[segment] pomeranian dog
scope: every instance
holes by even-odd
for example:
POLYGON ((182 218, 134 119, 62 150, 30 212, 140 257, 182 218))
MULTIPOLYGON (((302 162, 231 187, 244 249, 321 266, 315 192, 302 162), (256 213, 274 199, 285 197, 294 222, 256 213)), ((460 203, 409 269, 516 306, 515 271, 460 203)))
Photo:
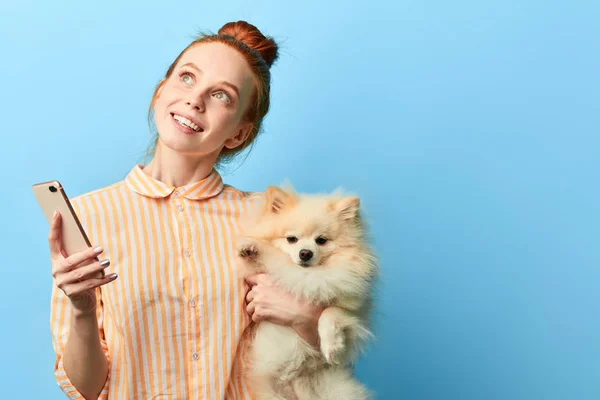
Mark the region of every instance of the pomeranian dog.
POLYGON ((339 194, 315 195, 297 194, 290 188, 284 189, 272 186, 266 190, 263 201, 242 225, 237 248, 236 268, 242 277, 261 272, 268 274, 277 283, 295 295, 325 307, 318 321, 318 330, 320 351, 301 339, 292 328, 264 321, 255 324, 251 341, 249 378, 253 391, 259 400, 283 399, 314 400, 361 400, 370 398, 370 392, 353 377, 352 366, 367 340, 372 337, 369 327, 369 319, 374 281, 378 274, 377 259, 367 241, 366 229, 360 214, 358 197, 339 194))

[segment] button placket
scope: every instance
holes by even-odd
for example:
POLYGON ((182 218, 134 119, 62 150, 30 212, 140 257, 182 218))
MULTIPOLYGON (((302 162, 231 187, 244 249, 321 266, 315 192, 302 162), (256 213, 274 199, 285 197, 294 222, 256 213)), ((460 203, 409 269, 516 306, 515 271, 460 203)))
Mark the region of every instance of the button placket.
POLYGON ((178 189, 173 192, 173 197, 175 198, 175 202, 176 204, 175 208, 180 212, 184 211, 185 207, 184 206, 184 202, 185 198, 182 197, 183 191, 180 189, 178 189))

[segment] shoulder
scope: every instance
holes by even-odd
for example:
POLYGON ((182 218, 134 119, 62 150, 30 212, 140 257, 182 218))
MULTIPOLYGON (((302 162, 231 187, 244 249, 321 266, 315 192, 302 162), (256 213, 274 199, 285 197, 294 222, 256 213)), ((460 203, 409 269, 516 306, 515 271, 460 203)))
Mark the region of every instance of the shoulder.
POLYGON ((76 203, 80 203, 87 200, 93 199, 97 199, 107 195, 121 190, 124 185, 126 185, 126 180, 121 180, 107 186, 90 191, 75 196, 70 200, 76 203))
POLYGON ((219 197, 224 200, 231 207, 230 209, 239 217, 251 214, 253 214, 254 210, 258 209, 262 203, 261 201, 264 197, 264 193, 262 192, 245 191, 230 185, 225 185, 219 197))
POLYGON ((93 209, 100 207, 105 208, 111 208, 111 204, 113 204, 116 193, 121 192, 126 184, 124 179, 109 185, 83 193, 70 198, 70 201, 73 207, 78 213, 83 210, 90 211, 93 209))
POLYGON ((222 194, 227 197, 232 198, 239 201, 246 202, 251 204, 255 203, 259 201, 263 198, 264 194, 263 192, 258 192, 244 191, 240 189, 234 187, 230 185, 225 184, 222 194))

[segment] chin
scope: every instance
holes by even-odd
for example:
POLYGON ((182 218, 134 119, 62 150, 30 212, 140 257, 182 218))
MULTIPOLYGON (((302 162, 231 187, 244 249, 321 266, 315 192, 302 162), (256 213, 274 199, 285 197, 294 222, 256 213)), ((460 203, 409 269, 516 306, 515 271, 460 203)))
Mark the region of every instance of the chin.
POLYGON ((352 365, 372 335, 369 324, 374 282, 378 274, 377 260, 366 238, 365 227, 359 212, 359 199, 353 196, 295 194, 293 190, 270 187, 266 192, 263 202, 242 223, 237 245, 236 268, 241 277, 260 272, 270 275, 275 282, 296 296, 325 307, 318 321, 319 351, 309 345, 290 328, 263 321, 255 323, 251 348, 251 363, 249 379, 258 398, 337 399, 369 399, 369 392, 351 375, 352 365))
POLYGON ((196 155, 202 153, 199 145, 196 140, 192 140, 191 138, 180 137, 176 137, 176 135, 159 135, 159 143, 164 147, 174 152, 179 153, 183 155, 196 155))

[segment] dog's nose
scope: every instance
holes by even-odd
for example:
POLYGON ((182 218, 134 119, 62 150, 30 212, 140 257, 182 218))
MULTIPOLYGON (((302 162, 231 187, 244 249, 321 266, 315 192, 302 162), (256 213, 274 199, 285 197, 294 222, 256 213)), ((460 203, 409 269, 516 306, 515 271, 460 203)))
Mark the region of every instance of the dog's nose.
POLYGON ((304 250, 300 250, 299 255, 300 259, 305 262, 310 260, 313 256, 313 252, 310 250, 302 249, 304 250))

